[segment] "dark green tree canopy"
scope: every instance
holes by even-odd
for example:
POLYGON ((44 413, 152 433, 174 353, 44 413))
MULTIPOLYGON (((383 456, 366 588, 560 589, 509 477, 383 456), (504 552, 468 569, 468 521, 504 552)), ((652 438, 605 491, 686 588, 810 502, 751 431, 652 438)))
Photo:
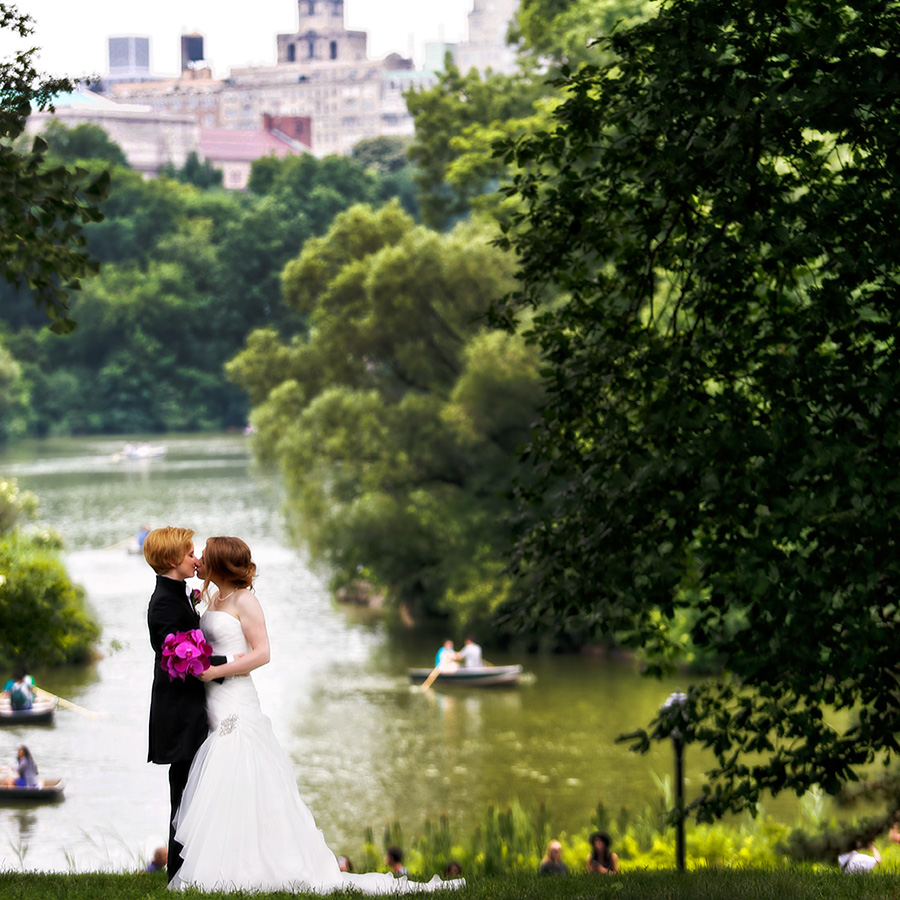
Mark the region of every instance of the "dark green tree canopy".
POLYGON ((42 136, 49 146, 48 158, 68 166, 83 160, 99 161, 128 168, 129 164, 120 146, 111 140, 104 129, 95 124, 83 123, 70 127, 57 119, 51 119, 43 130, 42 136))
POLYGON ((200 161, 197 151, 190 151, 184 163, 180 168, 176 168, 171 162, 161 170, 161 174, 187 184, 191 184, 202 189, 217 187, 221 187, 223 180, 223 172, 212 165, 209 160, 200 161))
MULTIPOLYGON (((522 629, 575 620, 653 651, 661 662, 675 654, 670 625, 687 615, 692 639, 722 660, 726 673, 690 691, 691 738, 713 749, 718 763, 696 805, 702 817, 754 804, 764 789, 802 791, 816 782, 832 793, 864 763, 899 752, 900 700, 896 661, 900 634, 900 259, 895 246, 900 216, 900 6, 881 0, 670 0, 656 18, 612 37, 613 65, 565 74, 554 130, 508 147, 507 160, 522 167, 514 188, 524 207, 505 242, 519 254, 524 290, 497 311, 508 318, 535 307, 534 338, 543 350, 550 401, 531 449, 534 480, 521 488, 526 502, 516 566, 530 588, 530 601, 512 614, 522 629)), ((665 737, 674 724, 661 716, 652 736, 665 737)))

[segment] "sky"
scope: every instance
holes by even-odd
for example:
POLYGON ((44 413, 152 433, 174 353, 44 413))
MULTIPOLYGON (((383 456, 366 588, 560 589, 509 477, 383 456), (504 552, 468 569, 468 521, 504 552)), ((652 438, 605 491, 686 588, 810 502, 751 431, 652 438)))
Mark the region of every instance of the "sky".
MULTIPOLYGON (((77 77, 87 74, 104 74, 107 70, 106 38, 117 35, 150 36, 151 68, 155 74, 174 75, 180 67, 180 34, 197 31, 205 36, 205 53, 216 76, 225 76, 231 67, 275 63, 275 34, 295 32, 298 20, 296 0, 247 0, 248 13, 240 13, 240 0, 52 0, 12 0, 20 12, 32 16, 35 24, 31 44, 40 48, 37 70, 50 74, 77 77)), ((456 41, 464 39, 472 0, 345 0, 345 27, 369 32, 369 56, 378 59, 393 51, 413 56, 421 63, 425 41, 456 41)), ((0 38, 0 56, 8 56, 13 49, 22 46, 0 38)))

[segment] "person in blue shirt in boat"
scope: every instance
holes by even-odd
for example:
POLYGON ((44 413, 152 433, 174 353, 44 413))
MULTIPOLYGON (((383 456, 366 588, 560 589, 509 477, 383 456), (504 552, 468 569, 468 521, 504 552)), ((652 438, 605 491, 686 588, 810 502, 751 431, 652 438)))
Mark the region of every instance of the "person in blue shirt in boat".
POLYGON ((10 777, 7 781, 8 787, 38 787, 38 781, 37 779, 38 771, 35 761, 29 749, 24 744, 18 747, 17 755, 16 768, 17 775, 10 777))
POLYGON ((457 660, 457 654, 454 648, 454 644, 452 640, 447 640, 437 652, 435 660, 435 667, 445 671, 455 671, 459 666, 457 660))
POLYGON ((20 667, 15 670, 11 679, 6 682, 3 688, 9 699, 11 709, 17 711, 28 710, 32 708, 34 699, 33 680, 26 672, 24 668, 20 667))

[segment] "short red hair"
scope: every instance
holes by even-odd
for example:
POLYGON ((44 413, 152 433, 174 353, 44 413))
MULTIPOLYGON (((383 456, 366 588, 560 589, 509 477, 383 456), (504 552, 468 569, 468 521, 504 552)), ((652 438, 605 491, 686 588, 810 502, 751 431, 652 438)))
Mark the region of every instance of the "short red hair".
POLYGON ((174 527, 165 527, 150 531, 145 538, 143 545, 143 552, 145 559, 157 574, 164 574, 177 566, 181 561, 192 550, 194 530, 174 527))

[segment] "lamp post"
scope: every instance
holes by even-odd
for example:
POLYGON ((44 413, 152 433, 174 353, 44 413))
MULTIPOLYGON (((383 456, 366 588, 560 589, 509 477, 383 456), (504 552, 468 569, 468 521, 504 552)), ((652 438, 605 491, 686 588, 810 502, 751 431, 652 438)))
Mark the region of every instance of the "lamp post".
MULTIPOLYGON (((683 750, 684 746, 684 735, 680 727, 676 726, 672 730, 670 734, 672 740, 675 760, 674 785, 674 793, 676 816, 675 826, 676 830, 676 867, 679 872, 685 872, 684 798, 683 750)), ((685 722, 687 715, 686 703, 687 695, 681 692, 676 692, 669 695, 662 707, 662 711, 667 711, 669 717, 685 722)))

